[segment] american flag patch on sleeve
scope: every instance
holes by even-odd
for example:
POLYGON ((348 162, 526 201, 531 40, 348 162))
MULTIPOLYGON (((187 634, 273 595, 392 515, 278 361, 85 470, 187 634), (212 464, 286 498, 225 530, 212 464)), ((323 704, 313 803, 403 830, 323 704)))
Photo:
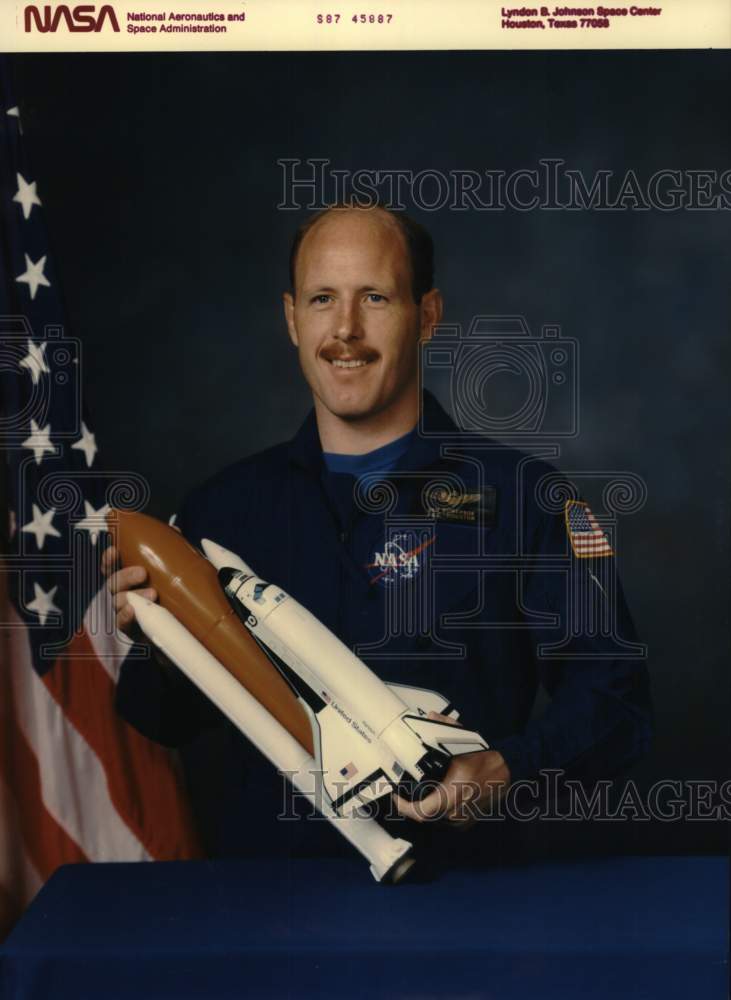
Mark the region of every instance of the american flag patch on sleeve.
POLYGON ((580 501, 568 500, 565 506, 565 516, 567 531, 574 554, 578 558, 594 558, 614 555, 606 535, 599 525, 587 504, 580 501))

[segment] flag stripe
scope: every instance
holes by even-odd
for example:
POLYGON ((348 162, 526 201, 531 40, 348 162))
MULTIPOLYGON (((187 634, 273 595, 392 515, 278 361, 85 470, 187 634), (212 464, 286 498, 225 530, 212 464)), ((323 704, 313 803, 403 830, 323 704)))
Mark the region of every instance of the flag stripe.
POLYGON ((148 854, 111 804, 106 776, 100 762, 87 743, 67 718, 31 665, 31 655, 26 631, 15 628, 11 634, 11 673, 15 676, 14 693, 18 724, 38 760, 42 797, 47 809, 82 849, 90 860, 148 860, 148 854))
POLYGON ((180 785, 173 770, 170 752, 154 744, 129 727, 117 714, 114 707, 115 685, 97 659, 89 637, 83 632, 72 639, 67 651, 75 658, 72 662, 61 660, 43 678, 45 687, 63 710, 67 718, 95 753, 105 773, 109 796, 117 812, 138 840, 145 855, 162 857, 173 848, 179 858, 196 856, 198 852, 192 842, 190 817, 182 799, 180 785), (144 786, 148 790, 144 801, 138 790, 144 786))
POLYGON ((111 595, 104 585, 90 602, 83 620, 83 628, 99 663, 106 671, 113 682, 117 682, 122 663, 133 644, 131 639, 116 631, 110 633, 105 631, 104 624, 114 620, 114 614, 111 595))
POLYGON ((41 793, 41 776, 37 758, 16 721, 13 711, 6 713, 4 734, 7 738, 0 742, 0 771, 17 804, 18 821, 27 853, 33 865, 44 880, 61 864, 88 860, 78 844, 57 821, 46 808, 41 793))
POLYGON ((0 940, 20 913, 20 900, 32 898, 40 888, 43 881, 29 858, 21 832, 19 812, 14 798, 0 774, 0 814, 4 821, 0 825, 0 940))
MULTIPOLYGON (((2 941, 20 915, 21 910, 21 906, 19 902, 20 894, 15 891, 14 887, 6 887, 0 880, 0 942, 2 941)), ((32 894, 27 894, 30 899, 32 894)))

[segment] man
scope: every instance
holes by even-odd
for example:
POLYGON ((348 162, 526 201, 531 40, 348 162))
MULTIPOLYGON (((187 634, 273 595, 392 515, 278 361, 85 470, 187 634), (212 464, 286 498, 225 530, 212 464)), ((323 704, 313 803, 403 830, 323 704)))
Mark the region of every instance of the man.
MULTIPOLYGON (((577 551, 567 507, 556 513, 539 505, 540 487, 554 472, 543 463, 488 441, 472 454, 442 446, 457 430, 433 397, 420 391, 417 352, 442 317, 442 297, 433 284, 433 251, 429 234, 406 217, 386 210, 343 207, 317 214, 298 232, 291 253, 291 290, 283 296, 287 328, 313 396, 314 409, 294 439, 233 465, 191 494, 181 510, 180 529, 196 546, 204 536, 240 553, 259 575, 284 587, 356 651, 384 680, 434 689, 450 698, 467 726, 482 732, 492 749, 454 760, 440 786, 418 805, 395 797, 396 810, 412 825, 438 818, 442 826, 457 826, 485 801, 505 793, 512 780, 535 777, 541 768, 556 768, 589 780, 620 771, 644 751, 649 739, 649 701, 645 668, 614 653, 635 636, 621 593, 607 567, 615 561, 607 543, 585 560, 577 551), (616 628, 583 633, 570 626, 569 593, 583 593, 616 628), (529 720, 539 680, 553 698, 540 720, 529 720)), ((119 710, 152 739, 184 746, 223 720, 173 667, 129 661, 123 668, 118 689, 119 710)), ((273 795, 250 791, 261 778, 255 761, 245 754, 225 798, 247 804, 236 820, 223 818, 213 839, 226 854, 224 827, 248 837, 255 818, 275 808, 273 795)), ((123 567, 109 576, 122 630, 133 626, 126 591, 146 583, 141 567, 123 567)), ((239 737, 229 740, 228 752, 242 753, 239 737)), ((114 567, 115 552, 105 553, 107 571, 114 567)))

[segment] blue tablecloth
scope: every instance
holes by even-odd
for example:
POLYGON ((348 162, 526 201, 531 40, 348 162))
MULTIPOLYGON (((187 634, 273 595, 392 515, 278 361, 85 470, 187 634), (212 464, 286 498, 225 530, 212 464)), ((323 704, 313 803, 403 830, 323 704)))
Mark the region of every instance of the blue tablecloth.
POLYGON ((285 997, 487 998, 595 998, 712 1000, 726 996, 727 862, 718 858, 638 858, 634 857, 447 873, 430 884, 377 885, 359 861, 320 860, 81 865, 62 868, 49 881, 0 951, 3 999, 154 1000, 285 997))

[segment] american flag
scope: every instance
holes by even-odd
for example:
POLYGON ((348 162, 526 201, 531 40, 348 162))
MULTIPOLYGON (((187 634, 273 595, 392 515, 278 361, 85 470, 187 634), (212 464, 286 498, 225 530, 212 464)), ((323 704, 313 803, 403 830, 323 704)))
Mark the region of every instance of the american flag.
POLYGON ((0 463, 0 916, 0 938, 52 871, 63 862, 180 859, 198 855, 196 838, 174 758, 130 728, 114 711, 115 686, 120 666, 130 647, 114 631, 110 600, 99 573, 99 556, 107 541, 102 518, 110 505, 145 491, 140 477, 102 474, 97 459, 98 445, 81 397, 82 356, 80 343, 66 334, 60 289, 43 222, 43 196, 24 152, 20 110, 12 95, 8 57, 0 57, 0 426, 6 460, 0 463))
POLYGON ((612 556, 613 552, 609 544, 608 538, 597 522, 588 505, 584 502, 570 500, 566 502, 565 511, 566 524, 573 551, 577 558, 588 558, 612 556))
POLYGON ((358 770, 354 764, 351 762, 344 767, 340 770, 340 775, 347 779, 354 777, 358 772, 358 770))

